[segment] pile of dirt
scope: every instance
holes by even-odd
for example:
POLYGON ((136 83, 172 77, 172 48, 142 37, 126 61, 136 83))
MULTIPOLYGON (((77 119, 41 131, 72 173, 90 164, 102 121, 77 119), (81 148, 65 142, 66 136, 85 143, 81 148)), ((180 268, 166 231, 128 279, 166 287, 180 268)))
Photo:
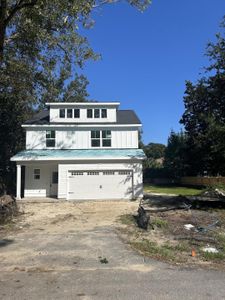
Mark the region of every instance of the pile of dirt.
POLYGON ((0 224, 2 224, 9 221, 14 216, 18 214, 18 209, 17 205, 16 200, 13 196, 9 195, 4 195, 0 197, 0 224))

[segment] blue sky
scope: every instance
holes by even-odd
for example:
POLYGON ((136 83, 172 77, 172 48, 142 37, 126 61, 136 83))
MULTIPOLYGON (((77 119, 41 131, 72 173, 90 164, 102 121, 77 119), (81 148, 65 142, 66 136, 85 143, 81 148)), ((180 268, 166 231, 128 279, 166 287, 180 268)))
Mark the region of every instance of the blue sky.
POLYGON ((85 32, 94 50, 102 55, 102 59, 96 62, 89 62, 82 72, 87 76, 90 82, 88 90, 91 99, 102 101, 121 101, 121 109, 134 109, 143 123, 143 139, 145 143, 153 142, 166 143, 171 129, 179 131, 181 127, 179 120, 184 110, 183 101, 186 80, 196 81, 203 71, 203 67, 207 65, 208 61, 204 54, 207 42, 215 40, 215 33, 219 31, 219 25, 225 12, 225 0, 153 0, 152 5, 143 14, 124 2, 118 4, 104 6, 104 8, 97 10, 93 15, 96 22, 94 28, 85 32))

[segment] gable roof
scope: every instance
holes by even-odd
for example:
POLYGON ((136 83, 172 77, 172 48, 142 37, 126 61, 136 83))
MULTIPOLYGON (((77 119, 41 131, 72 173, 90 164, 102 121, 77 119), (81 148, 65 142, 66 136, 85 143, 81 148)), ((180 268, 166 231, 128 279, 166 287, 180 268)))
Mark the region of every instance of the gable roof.
MULTIPOLYGON (((24 124, 29 125, 56 125, 56 124, 60 125, 64 125, 83 124, 97 124, 93 122, 85 123, 79 122, 68 122, 64 123, 56 122, 49 122, 49 110, 43 110, 38 113, 34 115, 32 119, 26 121, 24 124)), ((132 110, 118 110, 117 113, 117 122, 113 122, 100 123, 103 124, 119 124, 141 124, 141 122, 134 111, 132 110)))

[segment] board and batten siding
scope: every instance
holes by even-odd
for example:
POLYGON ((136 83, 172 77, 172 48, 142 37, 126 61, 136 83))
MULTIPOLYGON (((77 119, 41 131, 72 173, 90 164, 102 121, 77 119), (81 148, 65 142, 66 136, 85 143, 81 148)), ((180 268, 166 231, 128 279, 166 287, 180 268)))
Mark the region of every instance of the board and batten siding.
MULTIPOLYGON (((87 164, 85 162, 76 164, 72 163, 59 163, 58 168, 59 175, 58 190, 58 199, 66 199, 68 190, 68 177, 69 171, 75 170, 80 171, 92 171, 97 170, 95 171, 110 170, 128 170, 132 171, 133 175, 133 194, 134 198, 143 198, 143 188, 142 167, 142 163, 135 162, 129 163, 108 163, 99 161, 97 164, 96 162, 87 164)), ((89 187, 87 185, 84 189, 89 187)))
MULTIPOLYGON (((94 148, 91 145, 91 129, 86 129, 80 128, 75 130, 67 129, 55 129, 56 135, 56 145, 53 149, 87 149, 94 148)), ((111 147, 106 147, 107 149, 111 148, 116 149, 124 149, 128 148, 133 149, 138 149, 138 129, 133 127, 129 128, 120 128, 116 129, 110 128, 105 128, 111 130, 111 147)), ((26 132, 26 149, 46 149, 46 130, 31 129, 33 130, 28 129, 26 132)), ((97 127, 96 130, 100 130, 97 127)), ((54 128, 51 129, 54 130, 54 128)))
POLYGON ((116 122, 116 109, 115 107, 109 108, 111 107, 87 107, 85 108, 77 106, 75 107, 69 107, 64 106, 64 107, 57 108, 59 107, 51 107, 50 110, 50 122, 70 123, 75 121, 77 123, 101 123, 112 122, 116 122), (80 118, 67 118, 65 115, 65 118, 60 118, 59 116, 59 112, 60 108, 65 109, 69 108, 70 109, 80 109, 80 118), (87 109, 96 109, 94 108, 101 109, 107 109, 107 118, 87 118, 87 109))

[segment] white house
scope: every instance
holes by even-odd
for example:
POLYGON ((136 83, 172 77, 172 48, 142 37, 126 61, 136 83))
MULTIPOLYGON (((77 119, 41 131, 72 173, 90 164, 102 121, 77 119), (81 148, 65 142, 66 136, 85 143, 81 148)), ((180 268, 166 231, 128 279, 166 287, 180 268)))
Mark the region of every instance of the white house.
POLYGON ((56 197, 59 199, 76 200, 89 199, 126 199, 141 198, 143 194, 142 169, 142 161, 145 157, 144 152, 138 148, 138 134, 141 122, 132 110, 119 110, 119 102, 89 102, 87 103, 46 103, 47 109, 35 115, 33 119, 29 120, 22 126, 26 131, 26 150, 20 152, 11 158, 17 165, 17 199, 24 197, 56 197))

